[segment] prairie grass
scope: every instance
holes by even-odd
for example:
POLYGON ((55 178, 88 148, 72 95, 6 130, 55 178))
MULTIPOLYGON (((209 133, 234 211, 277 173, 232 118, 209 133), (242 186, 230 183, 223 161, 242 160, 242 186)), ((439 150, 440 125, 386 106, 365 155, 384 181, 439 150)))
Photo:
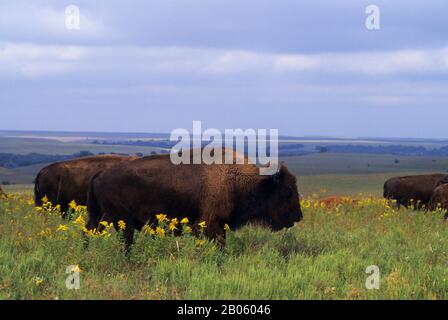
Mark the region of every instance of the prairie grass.
MULTIPOLYGON (((257 226, 247 226, 237 231, 228 231, 225 250, 219 250, 214 243, 193 237, 187 232, 181 237, 170 236, 169 220, 160 225, 167 231, 163 237, 152 228, 138 233, 129 260, 125 255, 120 238, 111 227, 103 234, 91 234, 89 248, 83 248, 82 224, 86 209, 72 205, 72 220, 62 219, 54 209, 33 207, 30 193, 18 193, 8 200, 0 200, 0 299, 448 299, 448 231, 441 212, 427 213, 390 207, 384 200, 365 196, 357 201, 347 197, 343 203, 330 208, 322 204, 316 196, 301 200, 305 219, 292 228, 275 233, 257 226), (378 265, 380 272, 380 289, 366 290, 366 267, 370 265, 378 265), (80 266, 80 290, 66 289, 66 268, 71 265, 80 266)), ((179 221, 176 227, 185 228, 179 221)))

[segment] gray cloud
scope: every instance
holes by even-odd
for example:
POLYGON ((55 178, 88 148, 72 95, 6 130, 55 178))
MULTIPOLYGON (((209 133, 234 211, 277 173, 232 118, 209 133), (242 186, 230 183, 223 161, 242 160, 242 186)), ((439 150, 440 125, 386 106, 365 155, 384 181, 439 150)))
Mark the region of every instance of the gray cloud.
POLYGON ((132 5, 123 1, 84 1, 75 1, 81 11, 81 31, 69 31, 64 26, 64 8, 73 2, 55 1, 3 1, 0 13, 0 103, 3 109, 0 127, 6 129, 49 129, 133 131, 169 131, 178 126, 188 126, 193 119, 203 120, 207 126, 224 127, 277 127, 282 134, 387 135, 428 136, 437 137, 445 134, 443 120, 447 115, 448 45, 446 34, 446 3, 441 0, 422 2, 413 0, 375 1, 381 10, 381 31, 368 31, 364 26, 365 8, 371 1, 339 1, 195 0, 133 1, 132 5), (399 118, 407 127, 395 129, 399 118), (435 115, 430 122, 420 123, 430 115, 435 115))

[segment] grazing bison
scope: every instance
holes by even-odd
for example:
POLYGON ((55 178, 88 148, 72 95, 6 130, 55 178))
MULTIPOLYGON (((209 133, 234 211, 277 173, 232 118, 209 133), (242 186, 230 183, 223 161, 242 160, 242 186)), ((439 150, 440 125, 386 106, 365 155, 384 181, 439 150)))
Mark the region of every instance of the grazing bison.
MULTIPOLYGON (((112 222, 117 229, 117 221, 123 220, 126 224, 124 238, 127 251, 132 242, 135 228, 140 231, 145 224, 154 225, 157 213, 164 213, 173 218, 188 218, 191 223, 195 224, 202 220, 206 222, 205 235, 223 245, 225 238, 224 225, 228 224, 231 229, 236 229, 249 222, 260 222, 269 226, 274 230, 291 227, 302 219, 302 215, 296 183, 296 179, 283 164, 273 176, 261 176, 257 167, 247 162, 243 164, 182 164, 176 165, 171 162, 169 154, 141 158, 131 162, 121 163, 108 170, 101 171, 92 178, 89 189, 88 208, 89 217, 85 227, 89 230, 96 229, 101 232, 104 228, 100 221, 112 222)), ((239 155, 234 152, 234 157, 239 155)))
POLYGON ((38 174, 35 180, 34 197, 35 195, 35 206, 42 206, 42 198, 46 196, 52 204, 60 204, 62 212, 66 212, 68 208, 68 204, 74 199, 78 205, 86 205, 87 200, 88 184, 90 180, 97 172, 108 168, 115 164, 136 159, 136 157, 132 157, 113 155, 105 155, 101 156, 94 156, 65 161, 52 164, 42 169, 38 174))
POLYGON ((0 188, 0 199, 4 198, 8 198, 6 193, 5 193, 1 187, 0 188))
POLYGON ((431 174, 429 175, 423 175, 399 177, 392 178, 386 181, 384 185, 384 198, 392 200, 396 200, 398 206, 402 205, 406 207, 412 206, 416 209, 420 209, 424 206, 427 207, 434 189, 439 185, 445 182, 448 182, 448 175, 444 174, 431 174))
POLYGON ((429 204, 429 210, 433 211, 439 208, 445 211, 446 213, 444 218, 448 219, 448 184, 441 184, 441 185, 434 189, 429 204))
POLYGON ((359 202, 359 200, 349 198, 351 197, 344 196, 329 196, 319 201, 320 205, 328 209, 332 209, 337 207, 341 205, 357 205, 359 202))

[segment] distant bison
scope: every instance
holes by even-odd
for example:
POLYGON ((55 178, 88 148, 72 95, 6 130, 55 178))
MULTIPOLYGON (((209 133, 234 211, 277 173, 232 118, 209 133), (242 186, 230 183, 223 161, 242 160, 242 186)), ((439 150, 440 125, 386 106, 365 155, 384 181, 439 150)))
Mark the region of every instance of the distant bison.
POLYGON ((62 212, 66 212, 68 208, 68 204, 74 199, 78 205, 86 205, 87 200, 88 184, 90 180, 97 172, 108 168, 115 164, 136 159, 135 157, 131 157, 114 155, 105 155, 101 156, 94 156, 65 161, 52 164, 42 169, 38 174, 35 180, 34 197, 35 195, 35 206, 42 206, 42 199, 46 196, 52 204, 60 204, 62 212))
POLYGON ((5 198, 7 198, 7 194, 5 193, 1 187, 0 188, 0 199, 5 198))
POLYGON ((427 207, 434 189, 441 184, 448 181, 448 175, 444 174, 432 174, 428 175, 423 175, 399 177, 388 179, 384 185, 384 198, 392 200, 396 200, 398 206, 402 205, 406 207, 412 206, 416 209, 420 209, 425 206, 427 207))
POLYGON ((103 228, 101 221, 113 222, 116 228, 118 221, 123 220, 126 224, 124 235, 127 250, 133 241, 134 229, 141 230, 146 223, 154 225, 156 213, 164 213, 173 218, 188 218, 194 224, 205 220, 207 227, 205 233, 207 237, 215 239, 223 245, 225 237, 224 227, 227 223, 231 229, 236 229, 249 222, 260 222, 269 226, 273 231, 291 227, 302 218, 296 179, 285 166, 281 165, 278 172, 271 176, 261 176, 257 167, 247 162, 243 164, 190 164, 173 165, 168 154, 142 158, 131 162, 122 163, 99 173, 93 178, 90 184, 88 199, 88 208, 89 218, 86 224, 88 230, 98 229, 100 232, 103 228))
POLYGON ((351 197, 344 196, 329 196, 319 201, 321 205, 322 206, 328 209, 336 208, 340 205, 357 205, 359 202, 359 200, 349 198, 351 197))
POLYGON ((442 184, 436 188, 435 189, 432 194, 431 199, 429 203, 429 210, 433 211, 439 208, 445 211, 446 213, 444 218, 448 219, 448 183, 444 184, 442 184))

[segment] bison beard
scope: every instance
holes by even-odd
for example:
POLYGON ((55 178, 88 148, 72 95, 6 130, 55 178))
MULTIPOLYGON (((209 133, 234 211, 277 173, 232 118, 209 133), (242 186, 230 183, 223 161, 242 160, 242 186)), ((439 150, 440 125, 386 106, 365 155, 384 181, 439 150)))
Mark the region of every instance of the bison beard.
POLYGON ((448 175, 442 174, 432 174, 430 175, 423 175, 400 177, 395 177, 386 181, 384 185, 384 198, 397 201, 398 206, 402 205, 408 207, 412 205, 415 209, 420 209, 424 206, 427 207, 434 189, 441 184, 448 182, 448 175))
POLYGON ((38 174, 35 180, 34 196, 36 206, 42 206, 42 198, 46 196, 53 205, 60 204, 62 213, 68 211, 68 204, 74 199, 78 205, 86 205, 87 199, 88 185, 91 178, 98 172, 121 162, 137 159, 136 157, 130 157, 111 155, 88 157, 60 162, 52 164, 42 169, 38 174))
POLYGON ((168 155, 143 157, 131 162, 119 164, 94 176, 90 183, 88 198, 88 209, 89 217, 85 227, 89 230, 96 229, 101 232, 104 227, 99 223, 103 221, 112 222, 117 229, 117 222, 123 220, 126 224, 124 235, 127 251, 133 240, 134 229, 141 230, 145 224, 155 225, 157 213, 164 213, 173 218, 181 219, 186 217, 194 224, 203 220, 207 223, 206 236, 223 244, 225 239, 224 227, 226 223, 234 230, 251 221, 257 221, 268 225, 274 230, 291 227, 302 218, 295 178, 283 164, 275 176, 260 176, 257 166, 251 164, 231 165, 217 164, 207 165, 203 164, 193 165, 182 164, 178 165, 172 164, 168 155))

